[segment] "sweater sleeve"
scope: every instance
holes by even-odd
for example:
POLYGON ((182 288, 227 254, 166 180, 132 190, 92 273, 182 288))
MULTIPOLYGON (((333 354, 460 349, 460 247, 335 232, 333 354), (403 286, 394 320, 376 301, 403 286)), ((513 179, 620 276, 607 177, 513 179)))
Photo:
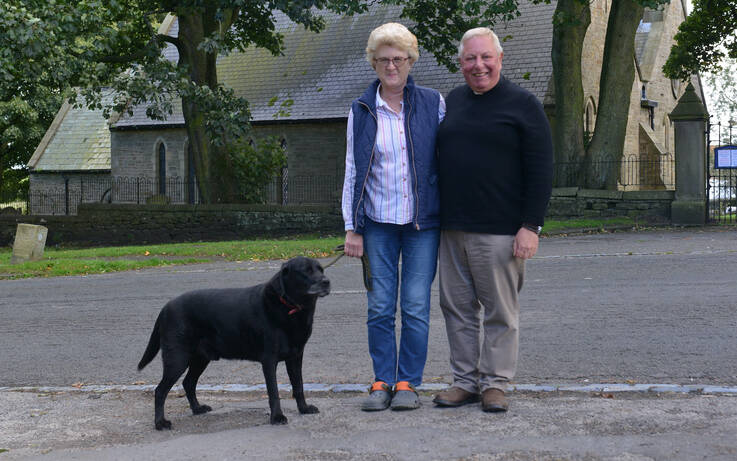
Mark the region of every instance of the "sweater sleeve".
POLYGON ((522 219, 524 223, 542 226, 547 209, 552 190, 553 162, 553 146, 550 126, 541 103, 532 95, 528 95, 523 126, 523 170, 524 174, 522 219))

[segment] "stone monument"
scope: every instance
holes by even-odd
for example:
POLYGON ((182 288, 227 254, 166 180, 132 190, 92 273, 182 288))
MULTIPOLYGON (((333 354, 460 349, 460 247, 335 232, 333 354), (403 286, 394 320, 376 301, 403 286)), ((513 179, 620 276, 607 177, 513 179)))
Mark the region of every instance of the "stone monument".
POLYGON ((42 259, 48 230, 45 226, 20 223, 22 224, 18 224, 13 247, 13 251, 10 263, 15 264, 33 260, 42 259))

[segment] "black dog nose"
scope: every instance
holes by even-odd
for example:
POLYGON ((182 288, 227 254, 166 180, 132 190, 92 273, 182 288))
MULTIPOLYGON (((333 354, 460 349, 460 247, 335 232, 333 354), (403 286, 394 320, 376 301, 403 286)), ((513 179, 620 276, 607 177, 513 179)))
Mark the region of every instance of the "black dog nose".
POLYGON ((321 288, 325 289, 329 289, 330 287, 330 283, 329 279, 325 278, 319 282, 321 288))

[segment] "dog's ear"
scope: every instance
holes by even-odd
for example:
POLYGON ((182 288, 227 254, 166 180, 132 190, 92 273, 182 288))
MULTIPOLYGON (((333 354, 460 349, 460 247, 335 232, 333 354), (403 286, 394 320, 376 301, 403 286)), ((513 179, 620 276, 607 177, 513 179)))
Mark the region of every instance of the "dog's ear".
POLYGON ((288 275, 290 269, 289 268, 289 264, 290 263, 286 262, 282 264, 281 269, 281 276, 283 277, 288 275))

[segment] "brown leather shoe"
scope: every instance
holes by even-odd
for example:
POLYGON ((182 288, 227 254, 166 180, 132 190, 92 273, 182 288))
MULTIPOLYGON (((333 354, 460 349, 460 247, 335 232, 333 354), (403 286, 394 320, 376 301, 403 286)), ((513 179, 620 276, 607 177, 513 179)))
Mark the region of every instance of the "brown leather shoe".
POLYGON ((508 403, 504 391, 494 388, 489 388, 482 392, 482 410, 485 412, 506 412, 508 408, 508 403))
POLYGON ((453 386, 439 393, 434 397, 433 402, 437 405, 443 407, 456 407, 472 403, 478 402, 480 398, 479 394, 467 391, 458 387, 453 386))

